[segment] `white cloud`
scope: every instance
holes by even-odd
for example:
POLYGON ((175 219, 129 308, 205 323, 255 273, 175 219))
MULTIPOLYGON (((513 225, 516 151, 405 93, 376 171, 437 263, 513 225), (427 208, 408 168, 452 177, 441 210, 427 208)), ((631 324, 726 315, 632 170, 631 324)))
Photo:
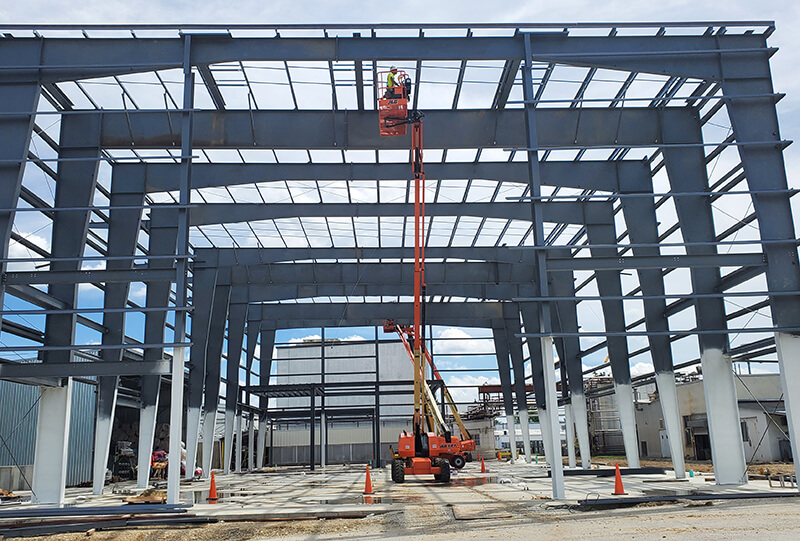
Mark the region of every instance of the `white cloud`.
POLYGON ((498 377, 477 376, 469 374, 445 376, 445 382, 451 395, 456 403, 465 403, 459 406, 459 411, 464 412, 469 405, 478 399, 478 387, 485 384, 499 384, 500 381, 498 377), (471 388, 461 388, 460 385, 475 386, 471 388))
MULTIPOLYGON (((29 259, 39 257, 36 253, 12 239, 9 244, 9 259, 22 258, 29 259)), ((38 270, 47 270, 49 267, 36 268, 37 262, 20 262, 18 263, 9 263, 7 267, 8 271, 19 272, 30 272, 38 270)), ((25 239, 35 245, 49 252, 50 248, 50 240, 38 235, 32 234, 30 235, 25 235, 25 239)))
POLYGON ((630 367, 631 376, 635 377, 641 375, 654 372, 653 364, 649 362, 637 362, 630 367))
POLYGON ((320 341, 322 337, 318 334, 312 334, 314 335, 309 335, 304 337, 294 338, 289 339, 289 343, 301 343, 309 341, 320 341))
POLYGON ((138 300, 140 301, 145 299, 147 290, 146 286, 143 284, 137 284, 131 288, 130 295, 130 300, 138 300))
POLYGON ((483 353, 490 355, 494 354, 494 345, 492 340, 488 339, 474 339, 470 334, 459 328, 446 328, 439 333, 437 338, 445 338, 446 340, 435 341, 434 350, 434 354, 483 353))

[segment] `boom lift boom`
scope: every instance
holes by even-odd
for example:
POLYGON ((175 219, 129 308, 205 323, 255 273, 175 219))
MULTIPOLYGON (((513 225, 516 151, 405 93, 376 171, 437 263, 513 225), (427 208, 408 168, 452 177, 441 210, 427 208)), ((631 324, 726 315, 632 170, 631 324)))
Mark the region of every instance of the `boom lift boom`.
POLYGON ((423 162, 423 113, 408 109, 408 100, 411 88, 410 79, 406 74, 397 70, 393 79, 402 81, 399 96, 395 87, 389 91, 381 83, 383 73, 379 73, 378 85, 380 90, 386 91, 378 105, 380 135, 385 136, 401 136, 407 134, 407 126, 411 127, 411 156, 414 179, 414 318, 413 327, 406 332, 413 341, 413 349, 407 348, 413 363, 414 383, 414 410, 411 435, 405 431, 399 436, 398 455, 392 462, 392 480, 399 483, 403 482, 406 475, 433 474, 437 481, 450 482, 450 459, 456 455, 462 460, 462 443, 444 430, 444 422, 441 418, 443 435, 423 430, 423 416, 429 419, 429 425, 435 424, 430 419, 439 414, 434 401, 425 380, 425 361, 432 362, 424 347, 425 301, 425 178, 423 162))

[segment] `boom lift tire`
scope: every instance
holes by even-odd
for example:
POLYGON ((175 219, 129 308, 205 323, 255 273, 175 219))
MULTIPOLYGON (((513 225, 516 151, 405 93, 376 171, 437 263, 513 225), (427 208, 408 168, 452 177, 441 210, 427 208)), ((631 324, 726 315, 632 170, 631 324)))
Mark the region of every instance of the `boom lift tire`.
POLYGON ((466 462, 465 458, 463 456, 459 455, 453 455, 450 459, 450 463, 454 469, 461 469, 465 466, 466 462))
POLYGON ((401 459, 394 459, 392 462, 391 473, 392 481, 396 483, 403 483, 405 475, 405 461, 401 459))
POLYGON ((441 459, 439 465, 441 469, 441 474, 439 475, 437 480, 443 483, 449 483, 451 479, 451 475, 450 464, 447 460, 441 459))

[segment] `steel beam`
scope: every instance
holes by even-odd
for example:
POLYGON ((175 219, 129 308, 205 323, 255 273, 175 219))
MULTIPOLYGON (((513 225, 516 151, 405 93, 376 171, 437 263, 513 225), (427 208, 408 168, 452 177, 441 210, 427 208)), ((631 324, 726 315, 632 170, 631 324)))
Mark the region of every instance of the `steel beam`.
MULTIPOLYGON (((376 128, 374 112, 368 111, 228 111, 194 111, 193 148, 341 149, 345 150, 408 149, 407 139, 400 137, 380 137, 376 128)), ((659 117, 681 119, 692 114, 687 108, 666 108, 661 112, 648 108, 591 108, 579 109, 537 108, 540 138, 537 146, 542 149, 631 146, 658 146, 662 143, 658 127, 659 117)), ((513 109, 498 110, 469 110, 447 111, 434 110, 426 112, 426 145, 430 148, 459 149, 490 148, 529 148, 527 143, 524 111, 513 109)), ((102 116, 102 146, 109 148, 168 148, 180 144, 182 132, 175 113, 148 111, 103 111, 102 116)))
POLYGON ((158 375, 168 375, 171 365, 171 361, 127 361, 105 362, 94 361, 96 362, 60 362, 24 363, 0 363, 0 379, 21 378, 56 377, 60 378, 77 377, 88 377, 92 376, 103 377, 158 375))
MULTIPOLYGON (((324 180, 406 180, 410 174, 406 163, 309 163, 303 164, 265 163, 200 163, 193 165, 192 183, 194 189, 241 185, 256 182, 271 182, 324 180)), ((609 191, 617 191, 620 177, 649 174, 650 168, 646 161, 576 161, 546 161, 540 163, 542 185, 562 186, 609 191)), ((425 165, 427 180, 444 180, 474 178, 516 183, 527 183, 527 164, 523 162, 493 162, 457 163, 430 163, 425 165)), ((147 192, 177 191, 180 165, 169 163, 123 163, 113 165, 114 174, 130 178, 146 178, 147 192)))
MULTIPOLYGON (((524 37, 529 40, 533 61, 554 62, 619 70, 708 79, 720 79, 723 69, 718 59, 727 49, 734 60, 749 71, 762 70, 759 60, 773 53, 766 47, 764 35, 750 34, 706 34, 691 36, 598 36, 576 37, 557 32, 520 33, 507 37, 395 37, 359 36, 328 38, 235 38, 229 35, 213 34, 209 35, 193 34, 193 63, 204 65, 236 61, 294 61, 315 62, 372 60, 378 57, 386 62, 405 60, 504 60, 525 58, 524 37)), ((39 77, 46 82, 102 77, 162 69, 176 69, 182 66, 183 40, 175 38, 142 38, 138 39, 94 38, 90 40, 75 38, 44 39, 16 38, 11 42, 1 60, 30 57, 33 51, 40 53, 41 62, 14 62, 19 67, 5 77, 25 81, 39 77), (143 60, 132 64, 132 58, 143 60)))

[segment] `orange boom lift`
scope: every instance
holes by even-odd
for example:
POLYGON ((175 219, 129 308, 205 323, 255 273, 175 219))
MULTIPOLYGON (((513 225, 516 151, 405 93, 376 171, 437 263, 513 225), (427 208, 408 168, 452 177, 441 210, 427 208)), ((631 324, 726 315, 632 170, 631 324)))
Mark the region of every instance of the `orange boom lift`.
MULTIPOLYGON (((392 460, 392 480, 401 484, 407 475, 420 475, 433 474, 437 481, 450 482, 450 459, 463 466, 463 453, 465 449, 474 450, 474 440, 462 442, 445 431, 443 436, 434 432, 434 416, 441 417, 425 380, 425 364, 426 358, 433 368, 433 362, 424 348, 425 302, 425 256, 424 252, 425 226, 425 176, 423 164, 423 114, 415 110, 409 110, 408 105, 412 82, 404 71, 396 71, 395 80, 402 83, 389 93, 383 83, 388 72, 379 72, 377 85, 383 96, 378 102, 379 118, 379 131, 382 136, 402 136, 407 134, 407 127, 411 126, 411 156, 414 179, 414 321, 412 327, 401 328, 388 320, 384 328, 390 332, 398 332, 402 337, 414 366, 414 408, 412 433, 404 432, 400 434, 397 457, 392 460), (428 421, 428 431, 423 429, 423 415, 428 421), (413 343, 413 350, 408 344, 404 335, 413 343)), ((442 420, 439 427, 444 431, 444 424, 442 420)))

